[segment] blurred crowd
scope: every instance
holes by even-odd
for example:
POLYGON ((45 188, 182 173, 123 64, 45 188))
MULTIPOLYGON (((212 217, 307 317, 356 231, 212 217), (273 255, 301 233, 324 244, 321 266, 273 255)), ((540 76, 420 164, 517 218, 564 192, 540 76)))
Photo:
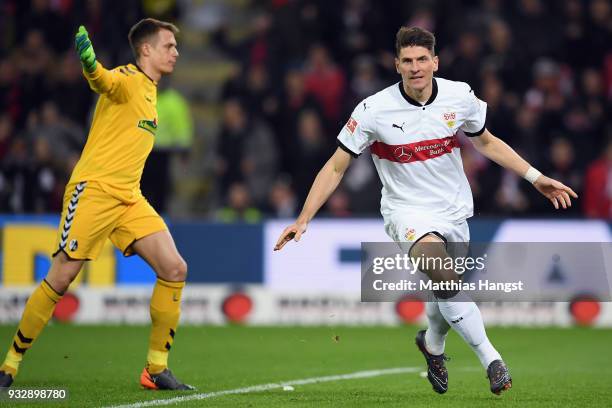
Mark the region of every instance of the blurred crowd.
POLYGON ((96 45, 96 54, 103 59, 131 59, 125 35, 131 26, 142 14, 141 6, 135 7, 127 2, 33 0, 29 1, 3 0, 0 4, 0 213, 47 213, 60 211, 64 187, 85 143, 92 110, 96 99, 82 75, 80 64, 73 47, 74 34, 79 24, 85 24, 92 34, 104 32, 104 41, 96 45))
MULTIPOLYGON (((441 77, 468 82, 479 97, 488 103, 488 128, 546 174, 564 181, 580 194, 579 202, 563 216, 612 219, 612 121, 610 117, 612 91, 612 6, 610 0, 523 0, 512 2, 500 0, 435 0, 414 2, 392 1, 253 0, 245 6, 248 19, 239 37, 228 20, 207 28, 211 46, 238 67, 223 85, 215 103, 221 105, 219 132, 216 136, 214 172, 216 204, 207 215, 224 222, 256 222, 265 217, 294 217, 299 210, 318 171, 336 148, 336 136, 360 100, 400 80, 394 69, 394 37, 400 25, 419 26, 436 33, 441 77)), ((105 41, 95 43, 96 53, 120 64, 131 60, 125 34, 133 23, 146 14, 154 2, 41 0, 23 1, 4 0, 0 28, 0 212, 49 212, 59 210, 63 186, 83 146, 94 97, 82 77, 72 46, 73 29, 81 22, 105 41)), ((482 158, 460 134, 465 169, 474 193, 476 215, 552 216, 550 204, 521 179, 482 158)), ((336 217, 378 214, 380 184, 368 152, 355 159, 342 183, 322 211, 336 217)), ((164 8, 173 22, 189 15, 196 1, 184 0, 164 8)))

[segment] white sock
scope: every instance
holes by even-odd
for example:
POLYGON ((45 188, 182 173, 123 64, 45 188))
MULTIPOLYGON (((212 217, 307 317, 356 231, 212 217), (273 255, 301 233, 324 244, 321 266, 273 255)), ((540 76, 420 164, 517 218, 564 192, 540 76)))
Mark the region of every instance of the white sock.
POLYGON ((425 309, 428 321, 428 327, 425 334, 425 342, 426 348, 432 355, 440 355, 444 353, 445 341, 447 335, 450 327, 444 317, 440 312, 437 301, 432 301, 426 302, 425 309))
POLYGON ((468 343, 477 355, 482 365, 486 369, 492 361, 502 358, 488 339, 486 334, 481 314, 476 304, 472 301, 467 301, 459 302, 451 300, 439 299, 438 304, 440 312, 453 329, 457 331, 467 344, 468 343))

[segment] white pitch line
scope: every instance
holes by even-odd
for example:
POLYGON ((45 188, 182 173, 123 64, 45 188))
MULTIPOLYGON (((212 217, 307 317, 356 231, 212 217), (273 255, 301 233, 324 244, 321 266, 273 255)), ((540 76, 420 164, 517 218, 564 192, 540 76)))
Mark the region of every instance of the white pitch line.
POLYGON ((205 393, 194 394, 166 399, 143 401, 130 404, 111 406, 106 408, 135 408, 151 406, 158 406, 167 405, 190 401, 207 399, 227 395, 266 391, 281 388, 287 385, 303 385, 336 381, 376 377, 378 376, 418 372, 423 368, 411 367, 399 367, 393 368, 353 372, 348 374, 325 376, 293 380, 276 383, 261 384, 247 387, 220 391, 205 393))

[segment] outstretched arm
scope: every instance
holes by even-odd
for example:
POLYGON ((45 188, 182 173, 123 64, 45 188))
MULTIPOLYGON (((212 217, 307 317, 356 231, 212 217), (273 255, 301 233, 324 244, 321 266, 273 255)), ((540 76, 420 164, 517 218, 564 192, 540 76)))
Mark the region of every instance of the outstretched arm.
POLYGON ((275 251, 282 249, 284 245, 292 239, 298 242, 307 229, 307 225, 330 196, 335 191, 341 180, 351 161, 351 156, 346 152, 339 147, 319 172, 310 190, 302 210, 295 223, 287 227, 280 236, 274 248, 275 251))
POLYGON ((95 53, 93 47, 89 38, 88 33, 84 26, 80 25, 75 37, 76 49, 79 55, 80 60, 84 70, 88 73, 93 73, 97 66, 97 62, 95 53))
POLYGON ((501 166, 514 172, 518 175, 525 178, 532 183, 537 190, 551 201, 555 208, 559 210, 559 204, 564 208, 571 207, 571 201, 570 196, 577 199, 578 195, 573 190, 562 183, 558 181, 545 176, 535 169, 508 145, 504 142, 485 129, 482 135, 470 138, 477 151, 501 166))
POLYGON ((81 24, 75 36, 75 41, 76 49, 83 67, 84 74, 89 83, 91 89, 97 93, 102 94, 106 94, 112 99, 117 102, 126 102, 129 98, 128 88, 126 84, 127 73, 114 72, 106 69, 97 61, 93 46, 89 38, 87 30, 81 24))

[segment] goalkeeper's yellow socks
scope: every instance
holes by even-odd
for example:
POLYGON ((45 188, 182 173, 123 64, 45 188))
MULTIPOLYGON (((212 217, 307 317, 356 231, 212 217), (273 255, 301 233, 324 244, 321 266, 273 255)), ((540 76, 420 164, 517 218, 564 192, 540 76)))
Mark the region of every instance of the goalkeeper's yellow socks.
POLYGON ((168 365, 168 354, 173 342, 180 315, 180 304, 182 292, 186 282, 169 282, 158 278, 153 291, 150 306, 150 313, 152 321, 152 325, 147 358, 147 371, 151 374, 160 374, 168 365))
POLYGON ((57 303, 62 297, 44 279, 28 299, 17 331, 13 338, 13 342, 0 369, 0 371, 5 371, 15 377, 24 354, 32 345, 34 341, 39 335, 50 319, 57 303))

